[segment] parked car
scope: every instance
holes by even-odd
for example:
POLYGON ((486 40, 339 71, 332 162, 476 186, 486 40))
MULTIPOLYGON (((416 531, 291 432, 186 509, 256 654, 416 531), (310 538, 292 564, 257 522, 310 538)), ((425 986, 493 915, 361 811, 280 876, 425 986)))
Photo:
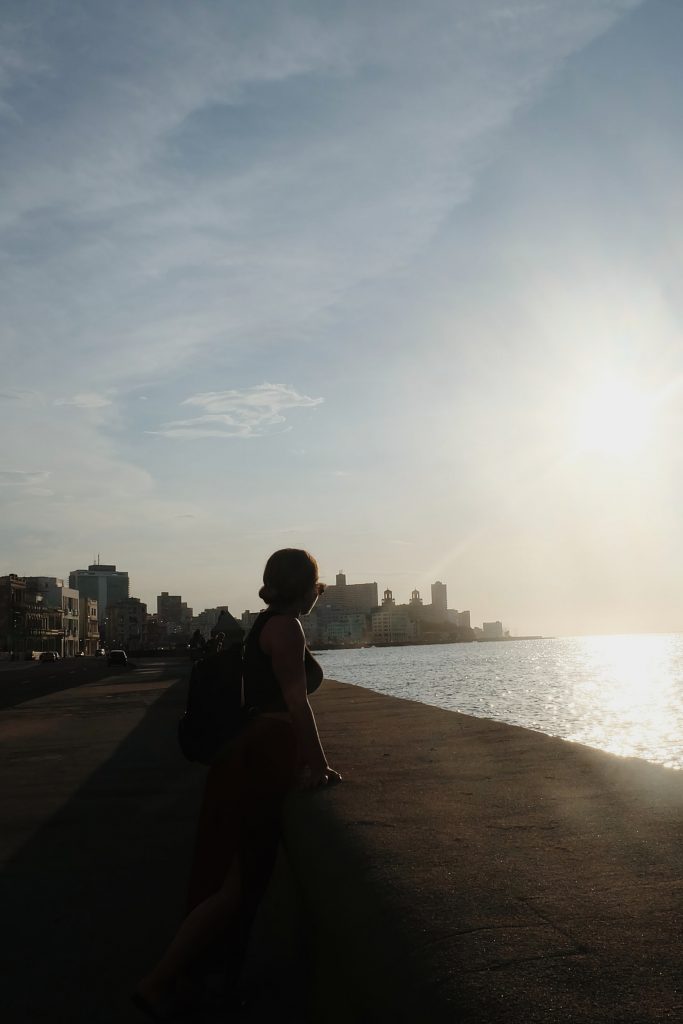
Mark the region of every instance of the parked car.
POLYGON ((107 665, 120 665, 127 666, 128 660, 126 652, 122 650, 111 650, 107 657, 107 665))
POLYGON ((106 656, 106 652, 104 648, 97 648, 95 651, 95 656, 98 657, 102 657, 106 656))
POLYGON ((54 662, 59 660, 59 656, 58 652, 54 651, 44 651, 40 653, 38 661, 43 662, 54 662))

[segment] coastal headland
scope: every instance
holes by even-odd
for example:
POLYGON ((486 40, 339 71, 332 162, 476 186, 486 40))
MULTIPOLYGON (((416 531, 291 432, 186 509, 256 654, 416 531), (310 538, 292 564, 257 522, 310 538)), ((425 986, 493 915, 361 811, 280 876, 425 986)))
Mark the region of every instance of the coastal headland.
MULTIPOLYGON (((286 850, 255 931, 248 971, 258 992, 249 1020, 267 1020, 279 1006, 282 1019, 339 1024, 374 1022, 649 1022, 681 1019, 683 1003, 680 986, 683 804, 683 774, 509 726, 384 696, 347 684, 328 682, 313 700, 330 761, 345 775, 342 786, 290 798, 285 819, 286 850)), ((12 924, 6 954, 5 1020, 132 1021, 126 994, 170 936, 180 914, 204 769, 183 761, 176 746, 175 726, 185 699, 186 663, 149 663, 134 671, 69 677, 66 667, 49 678, 34 675, 9 686, 0 719, 3 752, 3 905, 12 924)))

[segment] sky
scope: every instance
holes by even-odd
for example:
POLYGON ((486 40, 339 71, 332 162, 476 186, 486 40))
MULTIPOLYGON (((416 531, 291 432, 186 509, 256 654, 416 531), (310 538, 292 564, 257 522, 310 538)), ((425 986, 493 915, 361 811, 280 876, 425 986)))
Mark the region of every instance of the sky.
POLYGON ((345 570, 349 583, 375 581, 402 602, 437 579, 447 582, 449 607, 470 610, 473 624, 499 619, 517 635, 681 630, 682 614, 683 395, 681 190, 683 6, 675 0, 486 0, 250 2, 3 0, 0 90, 0 573, 65 576, 96 558, 130 572, 132 593, 154 608, 160 590, 179 594, 197 611, 220 604, 255 609, 265 558, 280 546, 305 547, 317 556, 323 580, 345 570))

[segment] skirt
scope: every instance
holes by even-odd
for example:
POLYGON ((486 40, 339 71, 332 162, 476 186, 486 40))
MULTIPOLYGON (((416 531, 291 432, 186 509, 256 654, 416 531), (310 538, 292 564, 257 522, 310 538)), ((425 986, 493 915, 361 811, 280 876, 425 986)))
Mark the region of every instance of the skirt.
POLYGON ((223 751, 209 769, 198 824, 188 892, 187 913, 220 888, 235 856, 239 858, 241 877, 243 916, 252 917, 270 878, 275 862, 281 831, 281 812, 285 797, 295 784, 299 767, 299 751, 293 727, 288 720, 256 716, 249 722, 240 736, 223 751))

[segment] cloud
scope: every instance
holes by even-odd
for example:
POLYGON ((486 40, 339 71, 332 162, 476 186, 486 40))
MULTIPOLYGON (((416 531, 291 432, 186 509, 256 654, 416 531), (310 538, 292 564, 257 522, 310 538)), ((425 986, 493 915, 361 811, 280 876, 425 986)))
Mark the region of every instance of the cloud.
POLYGON ((5 391, 0 391, 0 400, 26 402, 35 397, 37 393, 35 392, 17 389, 12 389, 5 391))
POLYGON ((112 15, 106 5, 87 6, 53 38, 39 2, 25 4, 39 28, 30 37, 45 40, 40 53, 21 53, 26 33, 19 34, 7 66, 15 82, 17 62, 47 69, 13 98, 24 125, 8 138, 3 159, 3 210, 11 259, 1 300, 19 368, 59 376, 92 374, 92 356, 107 382, 149 374, 172 378, 198 356, 312 335, 355 291, 406 268, 472 191, 478 170, 495 147, 496 136, 539 91, 563 61, 633 5, 626 0, 540 0, 534 4, 494 0, 485 5, 430 0, 425 9, 409 3, 323 5, 235 4, 120 3, 112 15), (66 355, 62 369, 35 359, 35 346, 57 345, 66 355))
POLYGON ((264 383, 249 389, 202 393, 187 398, 180 404, 199 407, 205 410, 204 414, 197 417, 165 423, 162 428, 152 433, 175 439, 190 439, 216 437, 239 437, 243 438, 263 436, 285 422, 284 411, 295 408, 316 407, 325 400, 302 395, 284 385, 264 383))
POLYGON ((51 475, 49 471, 28 471, 0 470, 0 486, 36 487, 44 483, 51 475))
POLYGON ((58 406, 72 406, 77 408, 86 410, 103 408, 112 404, 111 400, 99 394, 90 392, 91 393, 82 393, 74 395, 72 399, 61 399, 55 400, 54 404, 58 406))
POLYGON ((0 45, 0 117, 21 123, 21 117, 9 98, 19 83, 40 75, 47 70, 32 51, 25 24, 12 25, 9 17, 3 20, 3 39, 0 45))

